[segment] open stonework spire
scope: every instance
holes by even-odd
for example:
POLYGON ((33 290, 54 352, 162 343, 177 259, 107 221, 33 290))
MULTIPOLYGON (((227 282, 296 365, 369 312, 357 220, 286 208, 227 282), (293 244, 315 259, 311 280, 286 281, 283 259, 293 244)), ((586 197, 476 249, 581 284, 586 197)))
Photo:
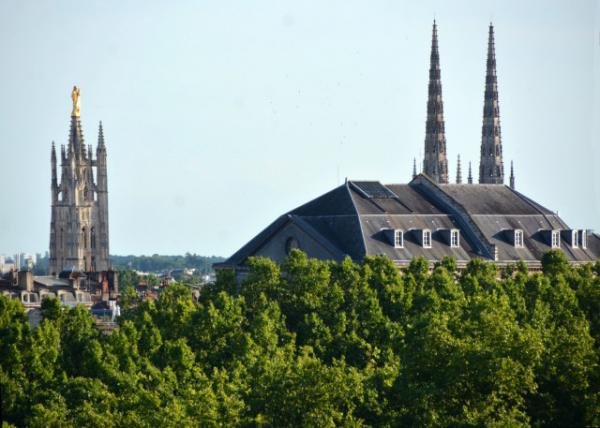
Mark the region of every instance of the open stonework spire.
POLYGON ((430 61, 426 126, 425 149, 423 164, 423 173, 427 175, 435 182, 444 184, 448 184, 448 170, 446 154, 445 123, 444 122, 441 77, 436 21, 434 20, 433 26, 432 43, 430 61))
POLYGON ((484 101, 482 132, 481 151, 480 156, 479 183, 486 184, 504 184, 504 168, 502 154, 501 129, 500 127, 498 90, 496 68, 494 33, 493 25, 490 22, 489 31, 488 46, 484 101))

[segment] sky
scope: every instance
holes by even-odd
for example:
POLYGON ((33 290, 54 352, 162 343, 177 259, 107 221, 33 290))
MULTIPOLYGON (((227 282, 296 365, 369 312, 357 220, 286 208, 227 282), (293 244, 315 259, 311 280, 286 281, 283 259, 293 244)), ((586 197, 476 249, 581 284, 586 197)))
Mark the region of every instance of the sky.
POLYGON ((437 19, 450 177, 455 178, 457 154, 462 157, 464 178, 469 160, 477 177, 481 131, 488 25, 494 22, 505 174, 514 159, 517 190, 559 214, 573 228, 600 229, 600 1, 284 1, 33 1, 1 0, 0 5, 0 197, 0 253, 43 252, 48 248, 50 212, 50 146, 67 143, 71 109, 70 88, 81 86, 81 117, 86 143, 96 145, 99 120, 103 124, 108 153, 110 248, 111 254, 197 254, 229 256, 280 215, 338 186, 346 178, 401 183, 410 181, 413 159, 423 152, 432 20, 437 19))

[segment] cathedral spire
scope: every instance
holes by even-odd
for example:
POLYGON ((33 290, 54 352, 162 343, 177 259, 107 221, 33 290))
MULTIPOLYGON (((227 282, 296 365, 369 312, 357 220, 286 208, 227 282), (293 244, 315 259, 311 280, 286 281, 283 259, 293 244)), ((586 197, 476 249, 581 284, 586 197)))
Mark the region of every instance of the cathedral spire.
POLYGON ((435 182, 444 184, 448 184, 448 171, 446 153, 445 126, 444 122, 441 77, 436 20, 433 21, 432 42, 430 60, 427 111, 425 145, 425 151, 423 163, 423 172, 431 178, 435 182))
POLYGON ((479 177, 479 182, 485 184, 504 184, 504 169, 502 155, 502 151, 501 134, 499 112, 499 101, 496 68, 494 33, 493 25, 490 23, 489 29, 485 87, 482 132, 479 177))
POLYGON ((473 180, 472 171, 471 161, 469 161, 468 174, 468 184, 473 184, 473 180))
POLYGON ((511 164, 510 181, 510 188, 514 190, 515 190, 515 182, 514 167, 513 162, 511 159, 511 164))
POLYGON ((456 184, 462 184, 462 177, 461 164, 460 155, 458 155, 457 160, 457 167, 456 184))

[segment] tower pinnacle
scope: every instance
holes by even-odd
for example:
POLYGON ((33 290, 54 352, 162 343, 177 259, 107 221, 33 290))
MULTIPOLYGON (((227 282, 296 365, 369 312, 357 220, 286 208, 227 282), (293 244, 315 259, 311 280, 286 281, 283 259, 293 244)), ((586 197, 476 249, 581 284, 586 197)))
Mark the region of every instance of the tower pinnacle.
POLYGON ((413 158, 413 169, 412 178, 414 179, 417 175, 417 171, 416 158, 413 158))
POLYGON ((457 167, 456 180, 456 184, 462 184, 462 177, 461 164, 460 155, 458 155, 457 160, 457 167))
POLYGON ((496 68, 494 33, 493 25, 490 23, 489 29, 486 71, 484 103, 481 147, 479 177, 479 182, 483 184, 504 184, 504 170, 502 154, 501 129, 500 127, 498 90, 496 68))
POLYGON ((97 147, 100 148, 104 148, 105 146, 104 138, 102 121, 100 121, 99 124, 98 139, 98 143, 97 147))
POLYGON ((514 190, 515 190, 515 182, 514 167, 513 162, 511 159, 511 164, 510 181, 510 188, 514 190))
POLYGON ((435 182, 444 184, 448 184, 448 171, 446 153, 445 124, 444 123, 441 78, 437 31, 437 26, 434 19, 432 34, 432 42, 430 60, 427 111, 425 145, 425 150, 423 164, 423 172, 431 178, 435 182))
POLYGON ((473 180, 472 171, 471 161, 469 161, 468 174, 468 184, 473 184, 473 180))

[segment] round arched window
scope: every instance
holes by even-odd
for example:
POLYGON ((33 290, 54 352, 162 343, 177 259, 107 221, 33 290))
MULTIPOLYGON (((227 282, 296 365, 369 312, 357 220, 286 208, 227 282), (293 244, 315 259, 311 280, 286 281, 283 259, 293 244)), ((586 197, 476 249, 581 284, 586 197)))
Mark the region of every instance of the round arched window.
POLYGON ((297 239, 293 237, 290 237, 286 240, 285 247, 286 254, 289 254, 294 248, 300 249, 300 247, 299 243, 297 239))

